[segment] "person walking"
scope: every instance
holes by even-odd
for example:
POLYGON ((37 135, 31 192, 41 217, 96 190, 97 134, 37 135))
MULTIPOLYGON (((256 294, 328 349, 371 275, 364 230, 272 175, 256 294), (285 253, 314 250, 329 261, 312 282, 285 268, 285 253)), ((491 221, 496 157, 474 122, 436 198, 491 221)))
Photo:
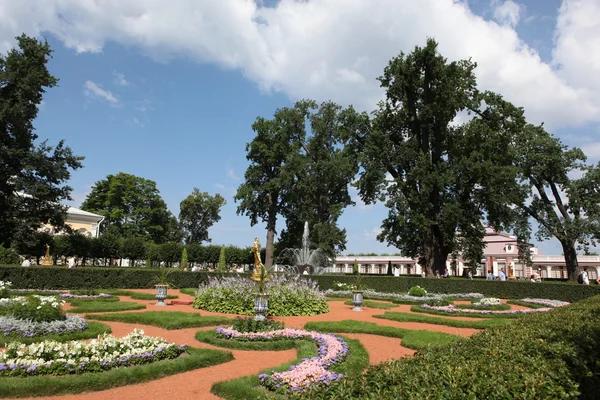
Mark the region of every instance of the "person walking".
POLYGON ((69 259, 68 264, 68 268, 75 268, 77 264, 77 255, 74 255, 69 259))
POLYGON ((31 265, 31 256, 26 256, 21 265, 23 267, 30 267, 31 265))

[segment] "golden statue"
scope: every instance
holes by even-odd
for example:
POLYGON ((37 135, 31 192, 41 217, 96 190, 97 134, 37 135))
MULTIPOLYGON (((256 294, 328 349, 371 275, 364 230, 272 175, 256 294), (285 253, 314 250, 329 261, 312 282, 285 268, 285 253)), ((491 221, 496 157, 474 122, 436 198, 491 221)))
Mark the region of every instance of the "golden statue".
POLYGON ((254 238, 254 243, 250 251, 254 254, 254 270, 251 279, 255 281, 265 281, 269 279, 264 275, 266 275, 263 271, 264 267, 265 268, 261 261, 260 254, 261 247, 260 242, 258 237, 254 238))
POLYGON ((50 257, 50 246, 47 244, 45 244, 46 250, 45 256, 42 259, 39 265, 48 266, 52 265, 52 261, 50 257))

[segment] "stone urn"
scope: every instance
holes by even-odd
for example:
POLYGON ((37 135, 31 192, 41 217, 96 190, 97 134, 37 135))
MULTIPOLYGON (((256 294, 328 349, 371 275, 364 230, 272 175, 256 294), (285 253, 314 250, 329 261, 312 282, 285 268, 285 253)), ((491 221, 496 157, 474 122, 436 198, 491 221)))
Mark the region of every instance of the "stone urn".
POLYGON ((159 285, 155 285, 156 291, 156 292, 155 296, 158 301, 155 306, 166 306, 166 304, 164 301, 167 297, 167 292, 169 285, 163 284, 157 284, 159 285))
POLYGON ((353 291, 352 292, 352 301, 354 306, 353 311, 363 311, 361 307, 360 307, 363 303, 363 291, 361 290, 355 290, 353 291))
POLYGON ((267 319, 265 315, 268 310, 268 304, 269 294, 265 293, 256 293, 254 296, 254 309, 256 313, 255 320, 258 321, 263 321, 267 319))

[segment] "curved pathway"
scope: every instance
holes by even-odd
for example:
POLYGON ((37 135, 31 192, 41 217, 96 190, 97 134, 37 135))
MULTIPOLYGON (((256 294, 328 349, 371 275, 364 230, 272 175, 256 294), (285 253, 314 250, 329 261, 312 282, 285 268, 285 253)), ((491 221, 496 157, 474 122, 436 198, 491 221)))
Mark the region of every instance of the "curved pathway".
MULTIPOLYGON (((65 395, 50 397, 50 399, 83 400, 118 400, 154 398, 159 399, 175 398, 179 399, 219 399, 209 391, 215 383, 249 375, 256 375, 261 371, 294 360, 296 356, 295 349, 278 351, 254 351, 230 350, 236 359, 226 363, 191 371, 143 383, 119 387, 102 391, 73 395, 65 395)), ((313 317, 278 317, 274 319, 284 321, 286 327, 302 329, 307 321, 334 321, 353 320, 371 322, 379 325, 414 330, 425 330, 449 333, 466 337, 479 331, 475 329, 459 328, 424 323, 402 322, 373 318, 374 315, 380 315, 388 310, 366 308, 361 312, 356 312, 342 301, 329 301, 330 312, 313 317)), ((360 341, 369 353, 370 364, 374 364, 413 355, 416 351, 400 346, 401 339, 367 334, 341 334, 360 341)), ((100 321, 111 326, 114 335, 120 337, 125 336, 136 328, 142 328, 147 335, 162 337, 168 341, 180 344, 185 343, 196 348, 215 348, 217 347, 195 341, 194 334, 200 330, 214 329, 214 327, 171 330, 145 325, 100 321)), ((199 313, 205 316, 213 315, 228 316, 223 314, 197 310, 188 305, 172 305, 165 307, 157 307, 154 300, 138 300, 125 296, 120 296, 120 300, 135 302, 146 305, 146 310, 121 311, 128 312, 161 311, 170 312, 177 311, 199 313)), ((398 305, 388 311, 410 312, 411 305, 398 305)), ((171 290, 170 293, 179 295, 179 300, 193 300, 193 296, 186 295, 177 290, 171 290)), ((477 320, 481 318, 445 317, 463 320, 477 320)), ((131 291, 154 293, 150 288, 131 291)), ((66 311, 71 308, 68 303, 65 307, 66 311)))

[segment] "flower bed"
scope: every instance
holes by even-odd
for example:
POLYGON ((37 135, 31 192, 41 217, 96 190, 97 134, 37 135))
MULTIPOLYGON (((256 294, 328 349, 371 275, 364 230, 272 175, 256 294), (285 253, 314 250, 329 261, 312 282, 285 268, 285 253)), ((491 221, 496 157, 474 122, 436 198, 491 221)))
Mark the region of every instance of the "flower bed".
POLYGON ((459 313, 482 314, 482 315, 489 314, 524 314, 529 313, 544 312, 552 310, 552 307, 532 309, 522 310, 490 310, 480 309, 458 308, 451 304, 446 306, 433 306, 426 304, 422 304, 421 308, 443 312, 450 313, 459 313))
POLYGON ((44 321, 38 322, 28 320, 18 319, 9 315, 4 316, 0 316, 0 331, 4 336, 21 337, 32 337, 53 334, 58 334, 70 332, 81 331, 87 328, 88 324, 83 317, 71 315, 66 316, 65 320, 44 321))
MULTIPOLYGON (((329 311, 325 296, 318 288, 315 282, 301 277, 277 277, 265 284, 266 290, 270 295, 268 305, 269 309, 266 315, 273 316, 306 316, 322 314, 329 311)), ((215 312, 246 315, 254 315, 254 303, 255 283, 249 279, 238 277, 226 277, 222 279, 212 278, 205 284, 201 285, 198 290, 193 304, 194 308, 215 312)))
MULTIPOLYGON (((368 289, 364 291, 364 297, 367 298, 396 299, 409 301, 424 302, 432 300, 441 300, 445 298, 463 298, 467 299, 470 298, 474 299, 483 298, 485 296, 479 293, 445 294, 427 294, 423 297, 415 296, 411 296, 406 294, 392 293, 384 293, 368 289)), ((352 297, 352 291, 348 290, 335 290, 329 289, 325 291, 325 296, 352 297)))
POLYGON ((8 315, 21 320, 29 320, 35 322, 49 322, 59 320, 65 320, 66 316, 62 308, 64 301, 59 301, 55 296, 47 296, 33 295, 28 297, 20 297, 0 299, 0 315, 8 315))
POLYGON ((280 372, 275 372, 270 375, 266 374, 259 375, 260 382, 270 389, 280 393, 300 392, 326 385, 343 377, 344 376, 326 369, 345 358, 348 352, 348 344, 342 339, 334 335, 316 332, 289 328, 265 332, 242 333, 229 328, 219 328, 215 331, 221 337, 227 339, 253 341, 259 341, 283 339, 311 339, 318 343, 318 356, 303 360, 300 364, 291 366, 288 371, 280 372))
POLYGON ((123 338, 116 338, 106 334, 88 342, 74 341, 63 343, 52 341, 47 341, 26 345, 15 343, 9 344, 5 351, 0 352, 0 376, 68 375, 76 373, 97 372, 140 364, 145 364, 164 359, 174 359, 184 352, 186 345, 177 346, 173 343, 169 343, 160 338, 145 336, 143 331, 137 329, 123 338))
POLYGON ((571 303, 557 300, 545 299, 525 298, 520 300, 520 301, 528 303, 543 305, 549 307, 560 307, 569 305, 571 303))
POLYGON ((21 293, 35 293, 54 294, 66 293, 70 292, 68 290, 48 289, 12 289, 12 292, 21 293))
POLYGON ((477 302, 472 303, 473 306, 484 307, 496 306, 501 305, 503 304, 501 300, 497 298, 493 298, 491 297, 489 298, 483 298, 481 299, 477 302))
POLYGON ((70 299, 90 299, 107 298, 112 296, 109 294, 101 293, 97 295, 74 295, 70 293, 62 293, 59 295, 61 298, 70 299))

